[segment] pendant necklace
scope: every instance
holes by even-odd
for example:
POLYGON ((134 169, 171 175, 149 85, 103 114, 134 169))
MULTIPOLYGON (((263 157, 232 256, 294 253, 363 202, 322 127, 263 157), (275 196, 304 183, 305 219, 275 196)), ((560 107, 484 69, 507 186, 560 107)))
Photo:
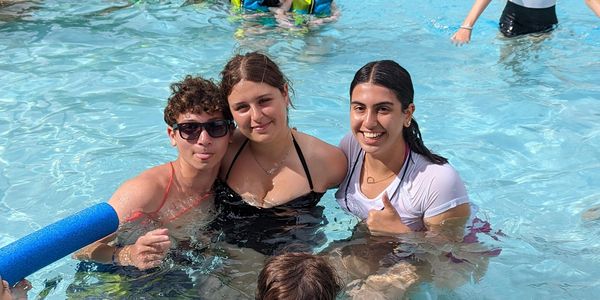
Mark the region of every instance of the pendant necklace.
POLYGON ((286 161, 291 151, 292 147, 290 144, 286 153, 282 158, 282 159, 275 163, 272 168, 267 169, 264 167, 262 165, 258 160, 256 156, 252 150, 252 155, 254 159, 258 165, 266 174, 270 176, 272 175, 282 167, 284 162, 286 161))

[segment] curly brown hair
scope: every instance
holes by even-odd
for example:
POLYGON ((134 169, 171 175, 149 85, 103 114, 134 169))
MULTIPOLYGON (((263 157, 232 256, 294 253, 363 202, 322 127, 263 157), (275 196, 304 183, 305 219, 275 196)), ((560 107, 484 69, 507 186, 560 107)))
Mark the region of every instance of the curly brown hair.
POLYGON ((185 113, 190 113, 199 114, 203 113, 213 114, 216 112, 222 112, 224 119, 232 121, 233 119, 226 101, 217 84, 211 80, 205 79, 201 77, 194 77, 188 74, 182 81, 174 83, 170 85, 171 93, 164 111, 164 120, 168 126, 173 126, 177 121, 177 117, 185 113))
POLYGON ((315 299, 330 300, 336 299, 337 294, 340 292, 342 284, 338 275, 325 257, 308 253, 286 253, 269 258, 259 276, 256 295, 255 299, 268 300, 311 300, 315 299))

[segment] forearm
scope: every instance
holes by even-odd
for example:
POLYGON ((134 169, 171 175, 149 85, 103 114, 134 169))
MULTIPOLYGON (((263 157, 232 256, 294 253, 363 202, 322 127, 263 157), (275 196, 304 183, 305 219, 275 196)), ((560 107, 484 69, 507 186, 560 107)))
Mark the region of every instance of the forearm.
POLYGON ((132 265, 131 254, 131 249, 132 245, 128 245, 122 247, 110 245, 99 241, 84 248, 74 254, 74 258, 81 260, 87 260, 94 261, 100 263, 106 264, 110 264, 122 266, 127 266, 132 265))
POLYGON ((467 16, 463 21, 461 26, 469 27, 473 27, 480 16, 487 7, 491 1, 492 0, 476 0, 470 11, 467 16))
POLYGON ((591 10, 599 17, 600 17, 600 0, 585 0, 586 3, 591 10))
POLYGON ((73 258, 80 260, 89 260, 101 263, 108 264, 112 264, 113 257, 113 253, 117 250, 117 246, 112 246, 103 241, 97 241, 81 249, 74 254, 73 258))
POLYGON ((81 249, 74 254, 73 258, 80 260, 87 260, 105 264, 126 265, 130 265, 131 261, 130 254, 130 246, 121 247, 109 244, 115 237, 115 233, 101 240, 95 242, 81 249))

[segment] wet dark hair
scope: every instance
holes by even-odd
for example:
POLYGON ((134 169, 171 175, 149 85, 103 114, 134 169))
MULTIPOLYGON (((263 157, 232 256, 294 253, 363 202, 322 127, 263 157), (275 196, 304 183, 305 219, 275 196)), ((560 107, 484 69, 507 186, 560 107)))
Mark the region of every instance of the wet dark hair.
POLYGON ((182 81, 174 83, 170 85, 171 93, 164 111, 164 121, 170 126, 176 123, 179 115, 186 113, 200 114, 204 112, 210 114, 217 112, 222 112, 223 116, 226 120, 233 120, 232 116, 226 101, 219 88, 212 80, 208 80, 200 77, 194 77, 188 74, 182 81))
MULTIPOLYGON (((394 61, 390 60, 382 60, 369 62, 357 71, 350 86, 350 96, 357 85, 363 83, 370 83, 384 87, 392 91, 401 104, 402 110, 406 110, 411 103, 413 103, 414 91, 412 81, 410 75, 407 70, 394 61)), ((449 161, 445 158, 433 153, 424 145, 420 131, 416 121, 413 117, 409 127, 403 127, 403 137, 408 144, 411 150, 424 156, 433 163, 443 165, 449 161)))
MULTIPOLYGON (((266 55, 258 52, 250 52, 245 54, 238 54, 232 57, 221 72, 221 89, 226 99, 231 93, 234 86, 241 81, 244 80, 260 83, 266 83, 284 93, 287 84, 289 94, 294 94, 290 82, 280 69, 277 64, 266 55)), ((292 105, 290 99, 290 105, 292 105)))
POLYGON ((269 258, 259 276, 256 295, 256 299, 265 300, 311 300, 315 299, 334 300, 341 289, 341 281, 327 259, 321 256, 308 253, 285 253, 280 255, 269 258))

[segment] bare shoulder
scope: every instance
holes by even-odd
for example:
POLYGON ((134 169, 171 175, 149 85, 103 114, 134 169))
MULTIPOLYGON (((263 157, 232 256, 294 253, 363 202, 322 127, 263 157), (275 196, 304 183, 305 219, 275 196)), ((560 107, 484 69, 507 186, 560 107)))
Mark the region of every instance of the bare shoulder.
POLYGON ((346 174, 347 162, 346 157, 342 150, 337 147, 310 135, 298 131, 294 131, 294 135, 308 163, 310 171, 323 180, 327 188, 335 187, 342 181, 346 174))
POLYGON ((345 155, 339 148, 324 141, 318 138, 298 131, 294 131, 294 136, 299 144, 303 152, 303 154, 312 160, 321 161, 319 162, 326 161, 333 159, 345 159, 345 155))
POLYGON ((134 211, 139 211, 148 212, 153 211, 159 207, 165 190, 170 177, 170 168, 169 164, 164 164, 144 171, 137 176, 126 181, 117 189, 108 202, 115 207, 120 219, 126 218, 134 211))

